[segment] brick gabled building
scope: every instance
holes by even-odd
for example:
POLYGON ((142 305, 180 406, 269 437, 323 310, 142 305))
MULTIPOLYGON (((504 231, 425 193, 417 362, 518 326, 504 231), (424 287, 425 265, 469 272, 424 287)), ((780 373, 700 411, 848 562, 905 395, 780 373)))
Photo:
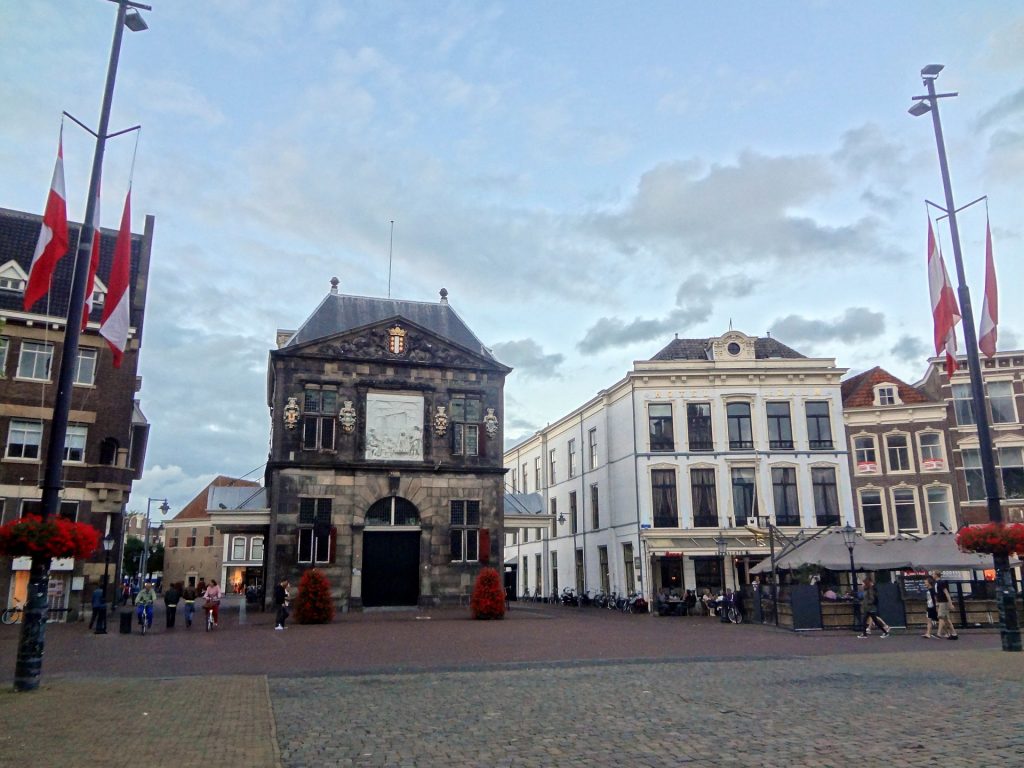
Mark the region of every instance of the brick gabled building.
POLYGON ((841 387, 857 524, 869 536, 893 536, 901 533, 922 534, 957 528, 957 493, 946 426, 946 404, 923 389, 906 383, 879 366, 844 380, 841 387))
POLYGON ((305 568, 316 567, 327 573, 337 605, 345 610, 365 607, 456 602, 468 592, 482 563, 500 564, 502 538, 504 381, 511 369, 498 362, 450 306, 444 289, 437 304, 339 294, 335 278, 329 293, 297 331, 278 331, 278 348, 269 352, 268 401, 272 418, 271 447, 265 482, 269 496, 268 584, 287 576, 296 584, 305 568))
MULTIPOLYGON (((118 231, 101 229, 99 266, 95 285, 93 309, 81 338, 65 448, 64 481, 60 513, 89 524, 120 541, 124 502, 143 470, 149 427, 135 397, 141 383, 137 375, 155 218, 147 215, 143 233, 131 235, 130 336, 120 369, 113 368, 110 349, 98 331, 118 231)), ((56 393, 68 302, 80 224, 69 222, 69 251, 57 264, 50 292, 28 311, 23 310, 24 289, 41 225, 41 216, 0 208, 0 396, 0 433, 5 444, 0 463, 0 500, 4 522, 39 509, 44 456, 56 393)), ((54 618, 79 609, 81 593, 70 594, 78 576, 84 576, 82 590, 91 590, 92 582, 103 577, 104 561, 101 549, 89 563, 60 561, 50 579, 50 607, 58 610, 54 618)), ((28 565, 23 561, 0 558, 0 598, 8 602, 24 598, 28 565)), ((119 550, 111 552, 112 579, 120 558, 119 550)))

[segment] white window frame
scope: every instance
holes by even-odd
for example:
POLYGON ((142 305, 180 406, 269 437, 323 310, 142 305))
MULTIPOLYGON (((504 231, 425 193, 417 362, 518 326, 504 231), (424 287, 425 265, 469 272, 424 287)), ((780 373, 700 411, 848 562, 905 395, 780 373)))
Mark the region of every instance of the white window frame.
POLYGON ((231 560, 237 562, 246 560, 246 537, 242 536, 233 536, 231 540, 231 560))
POLYGON ((98 352, 97 348, 87 347, 80 347, 77 355, 73 384, 79 386, 94 386, 97 368, 98 352), (86 359, 91 362, 85 363, 86 359), (87 374, 83 377, 83 373, 87 374))
POLYGON ((944 520, 939 522, 946 523, 946 530, 952 531, 956 529, 955 512, 953 508, 953 498, 951 486, 936 483, 924 487, 924 500, 930 532, 938 532, 943 530, 941 526, 937 525, 933 511, 933 506, 938 503, 931 500, 930 495, 932 491, 943 491, 945 508, 943 514, 944 520))
POLYGON ((264 536, 253 536, 250 541, 250 553, 249 560, 256 562, 263 562, 265 552, 264 543, 264 536))
POLYGON ((38 462, 41 458, 41 447, 43 432, 43 425, 41 420, 12 419, 9 426, 5 457, 13 460, 38 462), (27 439, 22 440, 16 444, 22 446, 21 455, 12 454, 11 448, 14 443, 13 439, 16 435, 26 438, 36 436, 36 441, 32 442, 27 439), (30 455, 25 456, 25 446, 35 446, 34 456, 30 455))
POLYGON ((954 418, 958 427, 975 427, 977 422, 976 414, 973 413, 973 399, 971 385, 967 382, 958 382, 951 385, 952 400, 954 408, 954 418), (971 421, 965 421, 961 419, 962 411, 970 412, 971 421), (966 397, 962 396, 966 391, 966 397))
POLYGON ((568 477, 571 478, 575 477, 577 473, 577 461, 576 440, 571 438, 568 442, 568 477))
POLYGON ((910 474, 914 472, 914 460, 912 446, 912 437, 909 433, 901 431, 895 431, 884 434, 883 439, 885 450, 886 470, 887 474, 910 474), (894 468, 891 460, 890 449, 890 439, 899 437, 902 437, 905 443, 902 449, 905 453, 907 463, 907 467, 894 468))
POLYGON ((851 447, 854 458, 854 473, 858 475, 875 476, 882 474, 878 454, 878 442, 877 435, 866 433, 860 433, 851 436, 851 447), (857 443, 862 440, 868 440, 872 443, 870 449, 863 447, 858 447, 857 443), (874 457, 874 461, 868 461, 867 454, 861 455, 869 449, 874 457))
POLYGON ((479 499, 454 499, 450 501, 449 508, 450 533, 452 538, 459 536, 461 543, 461 557, 455 558, 454 552, 450 552, 451 562, 479 562, 480 548, 479 533, 482 528, 481 513, 481 505, 479 499), (474 542, 475 557, 469 557, 467 554, 470 542, 474 542), (475 503, 475 511, 470 505, 475 503), (460 511, 456 505, 461 505, 460 511))
POLYGON ((889 489, 889 499, 893 513, 893 518, 896 532, 902 532, 906 531, 913 532, 920 532, 922 529, 921 510, 917 490, 915 487, 903 484, 889 489), (903 493, 909 492, 913 505, 915 526, 909 528, 900 526, 899 513, 896 497, 898 492, 903 493))
MULTIPOLYGON (((942 431, 928 429, 917 432, 917 445, 919 466, 922 473, 941 472, 947 471, 948 467, 944 437, 942 431), (925 455, 925 446, 922 441, 924 437, 933 437, 937 437, 938 456, 925 455), (938 466, 934 462, 939 462, 938 466)), ((935 446, 926 446, 930 449, 935 446)))
POLYGON ((29 340, 22 340, 19 352, 18 370, 15 378, 31 381, 50 381, 53 363, 54 347, 53 343, 46 343, 29 340), (39 361, 44 361, 46 372, 45 377, 35 376, 39 367, 39 361), (25 375, 26 362, 28 358, 32 359, 32 375, 25 375))
POLYGON ((874 386, 874 405, 879 406, 902 405, 902 401, 899 395, 899 390, 896 384, 889 382, 883 382, 874 386))
POLYGON ((860 514, 861 520, 861 526, 867 535, 888 535, 890 527, 888 522, 887 495, 884 488, 872 485, 857 489, 857 509, 860 514), (881 512, 882 531, 868 531, 866 525, 866 519, 864 513, 863 495, 866 493, 873 493, 878 495, 881 512))
POLYGON ((70 424, 67 426, 64 453, 64 461, 70 463, 84 463, 88 436, 88 429, 87 425, 81 424, 70 424))
POLYGON ((10 338, 5 336, 0 336, 0 378, 6 378, 6 368, 8 355, 10 347, 10 338))
POLYGON ((1004 469, 1008 468, 1013 469, 1020 469, 1024 468, 1024 446, 1018 445, 1004 445, 998 447, 997 452, 999 463, 998 469, 999 479, 1002 484, 1002 495, 1005 500, 1018 502, 1024 500, 1024 495, 1020 496, 1010 496, 1007 487, 1005 478, 1004 469), (1010 452, 1017 452, 1017 463, 1011 464, 1007 464, 1005 458, 1010 452))
POLYGON ((987 498, 984 486, 983 472, 979 448, 975 447, 968 447, 961 450, 962 459, 963 465, 961 470, 964 474, 965 501, 969 503, 985 502, 987 498), (977 497, 971 497, 970 492, 971 488, 971 484, 968 480, 968 472, 976 473, 981 489, 981 495, 977 497))
POLYGON ((1003 424, 1015 424, 1018 420, 1018 415, 1016 405, 1016 398, 1014 394, 1012 380, 999 379, 985 382, 986 393, 992 425, 1003 424), (1011 414, 1009 419, 996 420, 995 405, 996 398, 993 397, 992 390, 994 385, 1005 386, 1009 386, 1009 395, 1000 397, 1000 400, 1008 399, 1011 414))

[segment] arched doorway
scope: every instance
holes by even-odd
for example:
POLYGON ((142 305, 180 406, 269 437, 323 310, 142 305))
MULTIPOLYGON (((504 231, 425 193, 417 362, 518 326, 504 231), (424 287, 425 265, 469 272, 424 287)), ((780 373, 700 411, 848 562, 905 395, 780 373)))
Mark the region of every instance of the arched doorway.
POLYGON ((400 606, 412 606, 417 604, 419 595, 420 519, 417 507, 402 497, 392 496, 379 499, 367 511, 363 535, 362 602, 365 607, 400 606))

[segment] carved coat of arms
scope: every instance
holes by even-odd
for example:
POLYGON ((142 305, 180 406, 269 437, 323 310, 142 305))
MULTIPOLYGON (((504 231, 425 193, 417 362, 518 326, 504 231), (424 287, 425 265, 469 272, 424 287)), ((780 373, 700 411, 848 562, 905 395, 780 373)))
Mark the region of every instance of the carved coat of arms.
POLYGON ((446 434, 448 426, 448 416, 446 413, 446 406, 436 406, 436 412, 433 419, 434 432, 437 437, 442 437, 446 434))
POLYGON ((352 400, 344 400, 341 408, 339 412, 339 419, 343 432, 348 433, 353 433, 356 423, 356 413, 352 400))
POLYGON ((492 438, 496 436, 499 424, 498 420, 494 412, 495 408, 486 408, 486 414, 483 419, 484 424, 487 436, 492 438))
POLYGON ((283 417, 284 423, 287 429, 294 429, 298 424, 300 412, 296 397, 288 397, 287 402, 283 411, 283 417))

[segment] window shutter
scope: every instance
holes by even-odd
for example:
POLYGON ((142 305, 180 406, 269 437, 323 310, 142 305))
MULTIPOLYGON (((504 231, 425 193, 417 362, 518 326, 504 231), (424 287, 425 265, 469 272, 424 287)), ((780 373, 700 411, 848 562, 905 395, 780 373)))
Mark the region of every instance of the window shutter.
POLYGON ((330 528, 329 541, 329 556, 328 563, 335 563, 336 553, 337 527, 333 526, 330 528))
POLYGON ((489 563, 490 551, 489 530, 485 529, 481 529, 479 532, 479 546, 478 559, 480 563, 485 565, 489 563))

